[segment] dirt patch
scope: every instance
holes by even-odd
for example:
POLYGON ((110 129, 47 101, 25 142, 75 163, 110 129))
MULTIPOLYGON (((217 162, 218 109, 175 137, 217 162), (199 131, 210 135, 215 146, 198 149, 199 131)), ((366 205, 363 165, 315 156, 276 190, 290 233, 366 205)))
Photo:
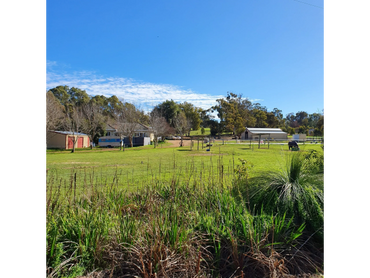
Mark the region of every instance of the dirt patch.
MULTIPOLYGON (((181 140, 166 140, 166 143, 172 144, 169 146, 158 146, 158 148, 176 148, 180 147, 181 140)), ((183 146, 186 147, 190 147, 190 145, 191 141, 189 140, 183 140, 183 146)), ((195 142, 195 140, 192 141, 195 142)))
MULTIPOLYGON (((168 140, 165 142, 171 143, 171 147, 180 147, 181 140, 168 140)), ((183 140, 183 146, 190 146, 191 141, 189 140, 183 140)))

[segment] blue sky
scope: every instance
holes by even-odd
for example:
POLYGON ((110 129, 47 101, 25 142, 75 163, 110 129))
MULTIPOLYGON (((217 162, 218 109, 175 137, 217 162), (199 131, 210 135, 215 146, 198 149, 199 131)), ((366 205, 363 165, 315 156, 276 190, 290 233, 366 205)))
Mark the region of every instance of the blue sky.
POLYGON ((147 110, 166 99, 173 99, 180 102, 187 101, 205 109, 215 104, 215 99, 226 96, 227 92, 241 94, 271 110, 276 107, 282 110, 284 115, 292 112, 305 111, 309 113, 321 112, 324 107, 323 84, 323 13, 323 0, 267 0, 219 1, 167 0, 67 1, 49 1, 47 5, 46 53, 47 57, 47 89, 60 85, 74 86, 86 90, 88 94, 114 94, 147 110))

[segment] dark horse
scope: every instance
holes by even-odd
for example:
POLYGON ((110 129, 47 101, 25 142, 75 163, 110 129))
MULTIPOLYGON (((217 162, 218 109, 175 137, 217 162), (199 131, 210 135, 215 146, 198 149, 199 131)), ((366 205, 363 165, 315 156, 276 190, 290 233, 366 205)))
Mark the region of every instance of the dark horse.
POLYGON ((289 150, 291 150, 291 148, 296 147, 298 148, 298 145, 296 141, 290 141, 289 143, 288 141, 289 150))

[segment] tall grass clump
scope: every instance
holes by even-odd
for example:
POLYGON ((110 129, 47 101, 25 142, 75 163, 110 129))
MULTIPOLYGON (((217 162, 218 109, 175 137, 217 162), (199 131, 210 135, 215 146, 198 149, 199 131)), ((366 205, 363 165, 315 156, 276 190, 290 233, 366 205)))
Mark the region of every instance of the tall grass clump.
POLYGON ((295 152, 286 156, 285 164, 280 171, 266 173, 262 176, 254 177, 250 182, 249 192, 251 205, 257 210, 263 208, 266 212, 275 213, 286 213, 288 217, 293 217, 296 224, 301 224, 305 223, 309 232, 315 233, 315 237, 322 241, 323 237, 323 185, 320 167, 311 153, 305 155, 299 152, 295 152))

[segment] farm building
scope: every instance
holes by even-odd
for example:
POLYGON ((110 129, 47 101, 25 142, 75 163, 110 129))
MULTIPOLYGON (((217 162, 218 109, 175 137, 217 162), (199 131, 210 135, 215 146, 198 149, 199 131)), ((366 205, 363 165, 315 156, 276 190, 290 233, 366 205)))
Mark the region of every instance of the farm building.
MULTIPOLYGON (((135 134, 133 138, 133 145, 136 146, 140 146, 149 145, 150 143, 154 138, 154 134, 151 128, 142 124, 136 124, 135 130, 135 134)), ((105 147, 112 146, 110 147, 120 146, 121 141, 117 127, 114 125, 108 124, 107 123, 106 128, 107 135, 99 138, 99 146, 104 147, 105 147)), ((124 137, 124 141, 123 139, 125 145, 129 145, 129 139, 128 137, 124 137)))
POLYGON ((253 139, 251 140, 266 139, 287 139, 287 133, 282 131, 280 128, 246 128, 245 132, 241 134, 241 139, 248 140, 253 139))
POLYGON ((48 131, 47 134, 47 148, 64 149, 73 149, 73 137, 77 138, 76 139, 76 143, 75 148, 82 148, 89 147, 90 145, 90 141, 88 135, 81 133, 74 133, 66 131, 48 131))

